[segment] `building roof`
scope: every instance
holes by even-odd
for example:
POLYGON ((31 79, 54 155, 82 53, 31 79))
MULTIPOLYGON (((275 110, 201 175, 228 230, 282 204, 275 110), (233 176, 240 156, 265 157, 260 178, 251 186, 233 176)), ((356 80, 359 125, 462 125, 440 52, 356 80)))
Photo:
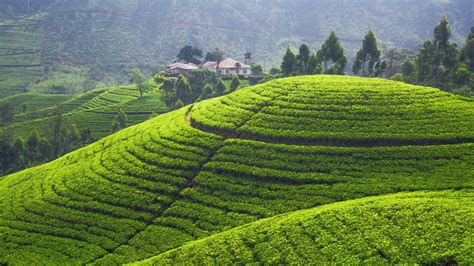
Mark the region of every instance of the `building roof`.
MULTIPOLYGON (((219 69, 234 69, 236 68, 236 64, 239 63, 239 62, 231 58, 226 58, 226 59, 220 62, 218 66, 219 69)), ((217 67, 217 62, 207 62, 203 64, 203 67, 211 69, 216 69, 217 67)), ((250 69, 252 68, 248 65, 241 63, 240 64, 240 69, 250 69)))
POLYGON ((167 69, 171 70, 175 69, 192 70, 197 70, 199 68, 196 64, 190 63, 184 64, 186 63, 181 63, 177 62, 179 63, 174 63, 166 66, 167 69))

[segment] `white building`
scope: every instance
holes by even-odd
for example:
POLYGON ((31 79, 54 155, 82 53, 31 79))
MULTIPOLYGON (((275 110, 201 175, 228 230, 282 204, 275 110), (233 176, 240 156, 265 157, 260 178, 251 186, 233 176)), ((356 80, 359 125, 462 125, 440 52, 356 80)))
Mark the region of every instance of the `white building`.
POLYGON ((229 58, 228 58, 224 60, 218 63, 219 62, 207 62, 202 65, 202 67, 211 71, 215 72, 221 76, 237 76, 235 75, 242 76, 247 78, 252 75, 251 67, 248 65, 239 62, 233 59, 229 58))

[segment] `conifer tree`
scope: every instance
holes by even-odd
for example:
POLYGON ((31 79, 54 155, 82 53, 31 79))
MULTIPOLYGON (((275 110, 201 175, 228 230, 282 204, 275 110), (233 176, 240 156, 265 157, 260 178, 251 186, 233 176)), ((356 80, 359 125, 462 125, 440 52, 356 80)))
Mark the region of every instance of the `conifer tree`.
POLYGON ((282 74, 285 76, 290 76, 294 74, 296 72, 297 62, 296 56, 291 49, 289 45, 283 59, 283 61, 281 65, 282 74))
POLYGON ((334 31, 332 31, 329 37, 325 41, 320 50, 318 51, 317 55, 318 61, 322 62, 323 72, 326 74, 332 74, 343 75, 347 64, 347 59, 344 54, 344 50, 340 44, 339 39, 336 35, 334 31))
POLYGON ((299 49, 299 53, 296 58, 297 60, 296 67, 297 65, 297 72, 300 74, 308 74, 307 68, 308 66, 308 62, 310 58, 311 54, 308 45, 304 44, 302 44, 299 49))

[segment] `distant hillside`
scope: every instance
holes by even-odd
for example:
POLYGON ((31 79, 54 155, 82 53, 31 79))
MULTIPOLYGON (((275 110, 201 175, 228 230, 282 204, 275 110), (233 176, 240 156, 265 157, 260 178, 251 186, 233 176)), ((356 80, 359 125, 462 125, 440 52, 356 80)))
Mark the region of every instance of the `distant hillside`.
POLYGON ((173 249, 178 248, 183 257, 192 259, 196 253, 185 244, 195 245, 198 255, 212 254, 218 264, 230 264, 229 258, 281 264, 295 256, 288 241, 310 241, 293 246, 308 249, 310 258, 338 256, 340 262, 360 263, 365 262, 419 263, 474 262, 472 255, 472 192, 474 185, 474 123, 474 103, 462 97, 431 88, 378 79, 368 79, 344 76, 306 76, 281 79, 242 89, 225 96, 203 101, 160 116, 116 133, 93 144, 56 160, 0 179, 0 264, 74 264, 117 265, 155 257, 157 264, 179 257, 173 249), (224 250, 246 248, 257 257, 227 256, 224 250), (402 192, 417 192, 332 205, 327 204, 402 192), (222 245, 216 249, 206 237, 214 236, 222 245), (236 231, 228 231, 243 225, 249 225, 236 231), (281 216, 299 210, 307 211, 281 216), (437 250, 429 249, 436 242, 437 250))
MULTIPOLYGON (((114 73, 114 79, 123 82, 123 73, 128 73, 131 67, 138 66, 145 69, 154 66, 161 66, 172 61, 181 46, 188 44, 196 45, 208 51, 218 47, 226 51, 228 56, 242 59, 244 52, 252 52, 256 61, 263 63, 267 67, 279 64, 282 53, 288 44, 297 45, 304 41, 317 49, 332 30, 336 30, 349 55, 353 56, 367 30, 373 29, 383 44, 411 49, 419 47, 424 40, 431 37, 433 29, 443 14, 447 16, 453 26, 453 39, 461 44, 474 23, 474 8, 472 0, 426 0, 418 1, 396 0, 354 0, 319 1, 307 0, 287 1, 279 0, 269 1, 205 0, 136 0, 132 1, 104 0, 47 0, 30 0, 29 10, 26 1, 6 0, 0 4, 0 17, 10 18, 41 13, 41 29, 32 33, 42 35, 41 44, 33 47, 41 51, 35 60, 44 65, 64 64, 70 66, 86 66, 87 79, 106 80, 108 74, 114 73)), ((5 46, 0 37, 0 48, 5 46)), ((30 27, 19 31, 32 31, 30 27)), ((13 36, 11 40, 20 40, 13 36)), ((21 36, 29 40, 29 36, 21 36)))
POLYGON ((19 137, 28 138, 31 134, 35 130, 41 133, 50 133, 52 123, 57 105, 61 105, 64 111, 64 118, 68 123, 75 124, 79 130, 90 130, 93 138, 98 139, 102 138, 112 133, 112 122, 116 117, 119 108, 124 111, 127 116, 129 126, 140 123, 148 119, 152 113, 158 114, 170 111, 164 102, 161 92, 152 90, 141 97, 133 84, 126 86, 114 87, 94 90, 87 93, 74 96, 70 95, 57 95, 37 94, 29 93, 16 95, 0 100, 0 104, 9 104, 15 107, 15 118, 13 122, 4 126, 0 126, 0 133, 10 130, 13 134, 13 138, 19 137), (28 107, 27 112, 22 111, 23 103, 28 107))

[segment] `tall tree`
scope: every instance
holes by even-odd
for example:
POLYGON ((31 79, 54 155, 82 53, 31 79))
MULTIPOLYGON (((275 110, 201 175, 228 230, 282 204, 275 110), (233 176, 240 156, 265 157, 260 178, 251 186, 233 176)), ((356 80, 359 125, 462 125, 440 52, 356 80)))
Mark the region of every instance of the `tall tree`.
POLYGON ((211 98, 214 93, 213 87, 209 84, 206 84, 203 89, 202 93, 201 94, 197 100, 198 101, 206 100, 207 99, 211 98))
POLYGON ((216 85, 215 96, 220 96, 224 95, 227 90, 227 87, 225 83, 221 80, 220 79, 216 85))
POLYGON ((112 124, 112 130, 113 132, 126 128, 127 126, 128 119, 126 113, 120 108, 118 108, 116 117, 115 118, 112 124))
POLYGON ((188 80, 185 75, 180 75, 176 84, 176 97, 185 105, 192 103, 192 91, 191 86, 188 80))
POLYGON ((361 49, 357 52, 356 59, 353 66, 353 70, 354 74, 359 74, 362 76, 377 76, 384 70, 381 69, 384 65, 380 58, 381 52, 377 46, 377 40, 375 34, 370 29, 363 41, 363 45, 361 49))
POLYGON ((329 37, 325 41, 318 52, 317 55, 319 61, 322 62, 323 70, 324 74, 332 74, 343 75, 345 71, 345 68, 347 64, 347 58, 344 54, 344 50, 340 44, 339 39, 336 35, 334 31, 332 31, 329 37))
POLYGON ((232 80, 229 88, 229 92, 233 92, 237 90, 237 89, 240 85, 240 81, 238 77, 239 76, 234 76, 232 80))
POLYGON ((297 66, 297 70, 299 74, 308 74, 308 69, 307 69, 309 58, 310 60, 311 53, 309 48, 308 45, 304 44, 302 44, 299 49, 299 53, 296 58, 297 60, 296 64, 297 66))
POLYGON ((281 65, 281 69, 284 76, 290 76, 296 73, 297 61, 296 56, 291 49, 289 45, 283 59, 283 61, 281 65))
POLYGON ((187 45, 182 48, 177 56, 178 60, 183 62, 188 63, 200 64, 201 62, 199 58, 202 58, 203 53, 202 50, 197 47, 192 47, 191 45, 187 45))
POLYGON ((472 27, 469 35, 463 48, 462 47, 461 55, 460 57, 462 62, 468 66, 471 72, 474 72, 474 27, 472 27))
POLYGON ((140 97, 143 97, 143 94, 148 90, 149 86, 148 87, 146 76, 138 69, 133 69, 132 72, 131 76, 131 80, 136 86, 139 91, 140 95, 140 97))
POLYGON ((427 40, 417 55, 416 63, 417 71, 417 81, 422 84, 442 88, 447 88, 459 64, 456 45, 450 42, 449 40, 451 36, 451 27, 445 16, 444 16, 434 30, 434 41, 427 40))
POLYGON ((215 62, 222 61, 224 56, 225 52, 218 48, 215 48, 215 50, 206 54, 205 61, 210 61, 215 62))

